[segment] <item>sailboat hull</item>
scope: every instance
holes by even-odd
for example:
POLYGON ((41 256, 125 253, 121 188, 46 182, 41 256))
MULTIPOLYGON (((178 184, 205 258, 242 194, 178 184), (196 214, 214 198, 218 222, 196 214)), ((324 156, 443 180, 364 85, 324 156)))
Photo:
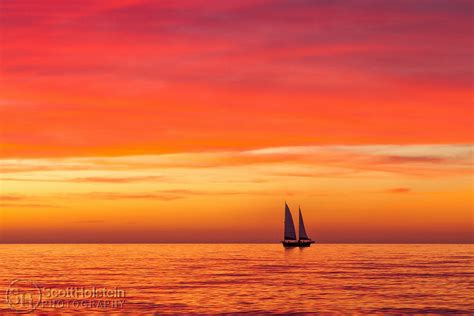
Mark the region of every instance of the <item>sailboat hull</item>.
POLYGON ((310 240, 301 240, 297 241, 283 241, 281 242, 284 247, 286 248, 305 247, 310 247, 311 245, 311 244, 315 243, 314 241, 310 240))
POLYGON ((315 243, 315 242, 311 240, 307 240, 303 241, 301 240, 298 243, 300 248, 301 247, 310 247, 311 245, 311 244, 315 243))
POLYGON ((296 241, 281 241, 282 245, 286 248, 290 248, 299 247, 299 243, 296 241))

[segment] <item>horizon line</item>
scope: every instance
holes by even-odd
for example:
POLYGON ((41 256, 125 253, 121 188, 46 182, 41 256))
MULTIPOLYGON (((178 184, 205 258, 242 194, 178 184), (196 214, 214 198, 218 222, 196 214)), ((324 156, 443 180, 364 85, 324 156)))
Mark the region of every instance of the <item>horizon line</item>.
MULTIPOLYGON (((55 243, 47 242, 0 242, 0 245, 97 245, 101 244, 106 245, 112 245, 119 244, 117 245, 136 244, 151 244, 174 245, 197 245, 201 244, 204 245, 208 244, 221 245, 231 245, 235 244, 244 245, 246 244, 251 245, 264 245, 279 244, 282 242, 53 242, 55 243)), ((473 241, 469 242, 326 242, 316 243, 315 246, 320 245, 474 245, 473 241)))

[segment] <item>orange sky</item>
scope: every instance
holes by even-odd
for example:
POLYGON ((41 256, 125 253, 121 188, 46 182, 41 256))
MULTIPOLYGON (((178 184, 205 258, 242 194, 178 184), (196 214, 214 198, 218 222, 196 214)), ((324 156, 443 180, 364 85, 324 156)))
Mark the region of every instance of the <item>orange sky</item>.
POLYGON ((0 1, 0 191, 1 195, 0 242, 269 242, 281 239, 284 201, 295 211, 301 203, 310 236, 321 242, 472 242, 472 134, 472 1, 305 1, 301 0, 215 1, 146 1, 142 0, 0 1))

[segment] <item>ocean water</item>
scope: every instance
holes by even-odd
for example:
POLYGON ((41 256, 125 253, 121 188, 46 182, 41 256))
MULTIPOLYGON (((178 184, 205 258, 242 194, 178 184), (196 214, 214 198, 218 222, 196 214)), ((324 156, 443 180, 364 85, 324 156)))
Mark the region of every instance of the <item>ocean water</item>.
POLYGON ((318 244, 306 249, 284 249, 278 244, 80 244, 76 245, 0 245, 0 313, 20 311, 27 312, 122 313, 198 313, 202 314, 248 312, 271 313, 306 312, 387 313, 474 313, 473 299, 474 287, 474 245, 360 245, 318 244))

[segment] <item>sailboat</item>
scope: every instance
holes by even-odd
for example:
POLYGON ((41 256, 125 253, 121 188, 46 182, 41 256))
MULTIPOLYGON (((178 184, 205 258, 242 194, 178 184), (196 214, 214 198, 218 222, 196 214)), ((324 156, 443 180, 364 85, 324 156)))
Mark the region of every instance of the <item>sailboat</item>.
POLYGON ((282 243, 285 248, 298 247, 310 247, 311 244, 315 242, 309 238, 306 232, 301 211, 299 207, 299 231, 298 240, 296 237, 296 233, 294 224, 291 212, 286 202, 285 203, 285 214, 284 235, 284 239, 282 243))

